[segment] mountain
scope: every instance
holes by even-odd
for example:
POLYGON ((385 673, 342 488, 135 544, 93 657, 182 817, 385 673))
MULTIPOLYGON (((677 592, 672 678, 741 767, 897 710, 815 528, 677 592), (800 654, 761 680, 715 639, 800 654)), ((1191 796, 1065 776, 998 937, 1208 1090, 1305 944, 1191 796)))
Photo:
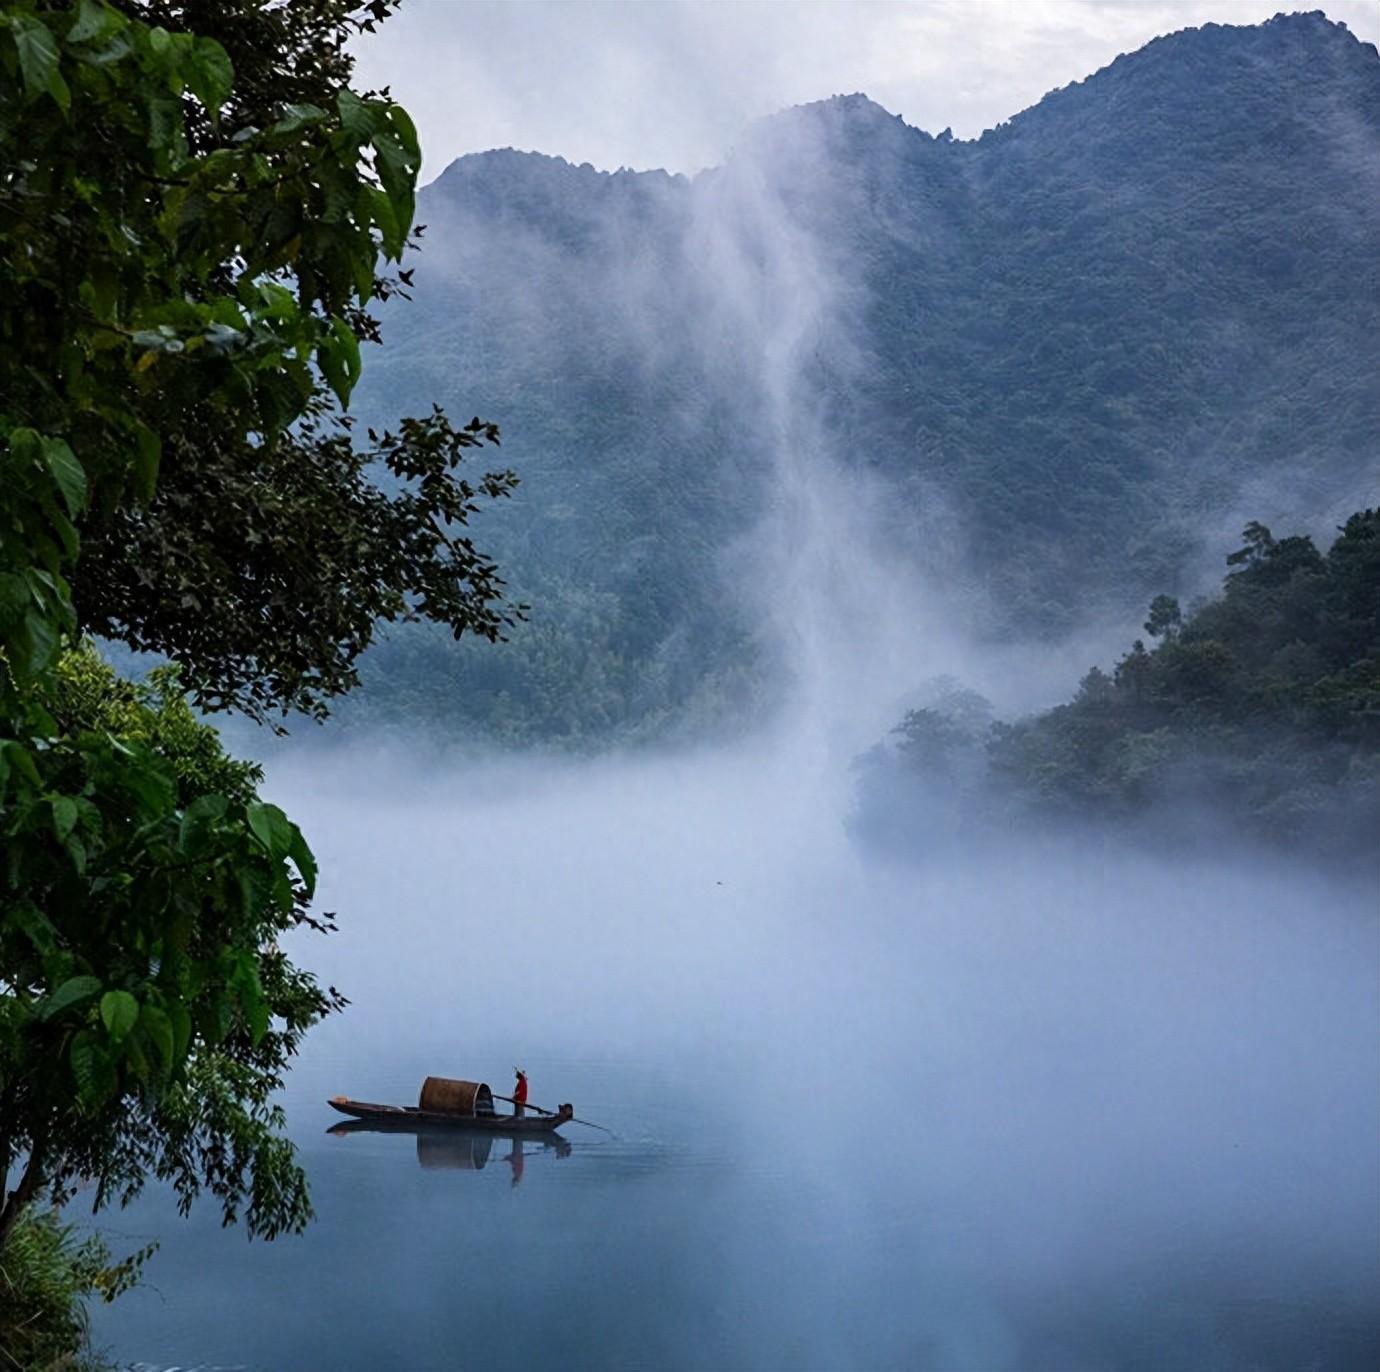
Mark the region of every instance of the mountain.
POLYGON ((762 522, 826 489, 857 492, 871 513, 867 536, 895 551, 907 575, 941 588, 952 613, 982 639, 1058 638, 1091 621, 1134 624, 1152 593, 1205 590, 1219 548, 1248 517, 1322 533, 1374 491, 1380 426, 1380 57, 1322 14, 1297 14, 1252 27, 1209 25, 1158 39, 970 142, 927 135, 857 94, 789 110, 749 130, 723 166, 694 178, 596 169, 511 150, 460 158, 421 194, 414 300, 384 311, 385 346, 368 360, 356 407, 372 423, 438 404, 498 421, 522 486, 517 500, 476 522, 475 540, 496 553, 532 617, 507 646, 453 645, 421 630, 398 632, 366 662, 366 688, 345 718, 431 719, 512 739, 591 740, 644 735, 742 717, 763 705, 777 646, 762 630, 762 588, 789 594, 788 569, 761 556, 762 522))

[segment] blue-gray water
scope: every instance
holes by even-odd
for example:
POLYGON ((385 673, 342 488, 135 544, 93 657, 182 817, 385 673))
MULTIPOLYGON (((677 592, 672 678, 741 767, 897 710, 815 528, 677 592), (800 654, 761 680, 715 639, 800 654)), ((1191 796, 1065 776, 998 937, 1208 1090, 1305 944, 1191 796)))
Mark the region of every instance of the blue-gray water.
POLYGON ((285 1098, 319 1214, 304 1237, 249 1244, 204 1202, 183 1222, 160 1191, 103 1221, 116 1245, 161 1239, 144 1287, 96 1315, 96 1338, 127 1364, 269 1370, 486 1367, 1016 1370, 1369 1368, 1380 1363, 1379 922, 1374 891, 1251 863, 1130 854, 1095 843, 995 845, 906 868, 871 860, 845 837, 838 778, 769 748, 762 753, 602 764, 433 770, 365 755, 278 767, 272 791, 306 827, 327 872, 324 906, 341 912, 339 935, 301 940, 296 953, 353 998, 350 1010, 313 1033, 285 1098), (410 1102, 426 1073, 482 1077, 506 1092, 515 1061, 528 1067, 535 1102, 565 1101, 618 1136, 568 1126, 569 1155, 527 1144, 519 1178, 504 1139, 484 1157, 404 1135, 329 1135, 328 1095, 410 1102))

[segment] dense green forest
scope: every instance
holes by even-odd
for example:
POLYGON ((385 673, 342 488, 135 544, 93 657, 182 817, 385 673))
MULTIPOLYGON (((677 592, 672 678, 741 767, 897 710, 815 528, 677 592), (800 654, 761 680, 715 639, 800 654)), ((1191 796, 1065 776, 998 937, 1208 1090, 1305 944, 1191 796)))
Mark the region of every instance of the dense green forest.
POLYGON ((1220 595, 1184 614, 1176 598, 1156 596, 1144 627, 1156 646, 1138 640, 1109 673, 1094 666, 1070 702, 1025 720, 993 723, 985 701, 954 683, 943 683, 864 764, 860 828, 894 843, 923 848, 937 832, 1022 820, 1125 822, 1187 834, 1230 830, 1277 847, 1373 862, 1380 825, 1380 508, 1351 515, 1325 554, 1305 536, 1276 537, 1259 522, 1248 525, 1220 595))
POLYGON ((1380 59, 1342 27, 1314 13, 1247 27, 1209 25, 1157 40, 969 142, 917 131, 860 95, 790 110, 747 132, 721 168, 693 178, 573 166, 557 158, 506 150, 461 158, 418 196, 425 232, 410 295, 384 308, 385 340, 357 390, 359 414, 372 423, 439 398, 503 417, 505 455, 522 484, 483 520, 482 535, 532 613, 497 654, 423 626, 401 626, 363 662, 365 689, 342 714, 345 725, 429 724, 439 732, 582 745, 749 718, 779 675, 742 599, 743 549, 781 491, 775 458, 782 443, 884 489, 876 532, 983 637, 1050 640, 1089 621, 1125 622, 1158 590, 1186 597, 1210 586, 1216 550, 1247 518, 1320 529, 1366 500, 1380 418, 1372 348, 1380 323, 1380 226, 1363 166, 1380 136, 1380 59), (787 377, 790 432, 782 434, 764 361, 778 344, 772 328, 791 307, 815 311, 787 377))

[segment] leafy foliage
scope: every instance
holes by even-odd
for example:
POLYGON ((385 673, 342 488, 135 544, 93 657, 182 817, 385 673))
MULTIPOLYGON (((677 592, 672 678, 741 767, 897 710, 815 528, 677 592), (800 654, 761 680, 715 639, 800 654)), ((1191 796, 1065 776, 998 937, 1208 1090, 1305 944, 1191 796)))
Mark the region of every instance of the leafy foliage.
POLYGON ((311 397, 303 421, 264 450, 247 443, 194 441, 190 433, 175 435, 176 465, 164 464, 159 496, 151 506, 123 510, 96 529, 83 529, 85 577, 76 594, 79 617, 88 630, 185 663, 183 680, 203 709, 239 708, 256 717, 290 706, 324 718, 330 698, 358 683, 357 661, 381 621, 438 623, 491 641, 504 635, 526 607, 503 607, 504 583, 493 560, 477 550, 463 529, 483 498, 506 497, 516 483, 509 472, 488 472, 475 484, 453 472, 466 450, 497 440, 497 429, 475 418, 458 430, 439 409, 358 446, 350 426, 325 413, 320 394, 311 397), (379 468, 396 476, 404 488, 389 496, 373 480, 379 468))
MULTIPOLYGON (((474 486, 451 474, 464 450, 498 437, 490 424, 454 430, 440 413, 406 423, 374 453, 356 454, 330 403, 347 404, 361 371, 359 336, 377 335, 366 306, 398 285, 374 275, 378 252, 397 260, 411 231, 419 150, 411 120, 390 100, 361 98, 339 82, 342 58, 324 62, 315 90, 298 71, 291 93, 319 99, 285 102, 270 80, 298 55, 274 45, 296 22, 258 5, 242 7, 260 24, 231 24, 248 92, 232 99, 232 58, 216 39, 138 22, 96 0, 62 10, 7 5, 0 57, 26 76, 0 115, 0 136, 17 171, 0 188, 1 347, 27 362, 7 374, 1 408, 10 539, 35 565, 2 568, 14 666, 37 671, 57 647, 45 630, 48 600, 72 624, 65 570, 84 536, 89 567, 75 598, 83 627, 185 661, 188 684, 205 705, 313 708, 354 682, 351 665, 378 618, 434 617, 494 639, 507 621, 494 568, 465 538, 436 528, 464 524, 480 495, 507 494, 512 474, 492 472, 474 486), (362 475, 371 459, 385 459, 417 489, 391 502, 362 475), (46 58, 24 57, 36 26, 47 34, 46 58), (335 545, 343 555, 322 560, 320 547, 335 545), (209 598, 209 583, 235 591, 209 598)), ((314 6, 343 38, 353 5, 314 6)), ((207 7, 154 6, 154 10, 196 20, 207 7)))
POLYGON ((454 527, 513 482, 501 472, 471 484, 453 473, 462 452, 498 437, 479 419, 455 430, 438 410, 354 449, 341 415, 361 372, 360 342, 378 335, 367 306, 404 285, 375 273, 380 256, 397 262, 411 236, 419 152, 411 120, 389 98, 351 92, 346 39, 387 13, 388 4, 203 5, 5 0, 0 15, 0 347, 11 361, 0 380, 0 1254, 35 1197, 67 1198, 79 1177, 95 1182, 95 1206, 132 1197, 152 1174, 170 1182, 184 1208, 204 1189, 258 1235, 301 1227, 311 1210, 273 1095, 304 1031, 344 1001, 287 961, 278 940, 298 926, 331 927, 309 911, 316 861, 296 825, 257 795, 258 770, 228 758, 182 696, 184 682, 203 704, 314 710, 353 681, 353 662, 377 620, 428 617, 494 638, 506 621, 495 567, 454 527), (118 680, 79 636, 83 624, 186 659, 140 687, 118 680), (402 488, 385 495, 363 477, 369 462, 382 462, 402 488), (219 36, 185 30, 205 16, 219 36))
POLYGON ((214 730, 196 720, 168 668, 142 686, 119 681, 89 646, 63 657, 42 685, 39 702, 56 726, 47 746, 24 755, 11 743, 0 756, 30 781, 6 806, 6 898, 0 945, 6 985, 0 1013, 0 1171, 27 1154, 19 1195, 45 1188, 61 1199, 81 1177, 96 1183, 95 1204, 132 1197, 150 1172, 171 1181, 185 1208, 204 1185, 220 1200, 228 1221, 244 1209, 251 1231, 269 1234, 302 1224, 311 1212, 271 1097, 306 1028, 344 1001, 290 964, 277 946, 281 935, 305 922, 329 927, 306 912, 316 875, 314 859, 295 824, 256 796, 258 769, 224 756, 214 730))
POLYGON ((90 1352, 85 1302, 94 1297, 109 1302, 136 1282, 140 1266, 152 1250, 146 1248, 117 1263, 104 1242, 97 1234, 79 1238, 73 1226, 62 1223, 54 1211, 31 1210, 19 1221, 0 1255, 0 1359, 5 1366, 24 1369, 68 1369, 72 1372, 102 1372, 107 1365, 90 1352))

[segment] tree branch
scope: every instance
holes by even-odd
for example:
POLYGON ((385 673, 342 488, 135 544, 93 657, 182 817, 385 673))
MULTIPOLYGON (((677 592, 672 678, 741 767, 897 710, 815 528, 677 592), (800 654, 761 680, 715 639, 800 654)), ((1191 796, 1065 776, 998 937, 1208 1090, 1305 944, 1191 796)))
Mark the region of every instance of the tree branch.
POLYGON ((0 1252, 4 1247, 10 1234, 24 1209, 41 1187, 46 1156, 46 1136, 35 1139, 25 1170, 16 1189, 7 1195, 0 1213, 0 1252))

